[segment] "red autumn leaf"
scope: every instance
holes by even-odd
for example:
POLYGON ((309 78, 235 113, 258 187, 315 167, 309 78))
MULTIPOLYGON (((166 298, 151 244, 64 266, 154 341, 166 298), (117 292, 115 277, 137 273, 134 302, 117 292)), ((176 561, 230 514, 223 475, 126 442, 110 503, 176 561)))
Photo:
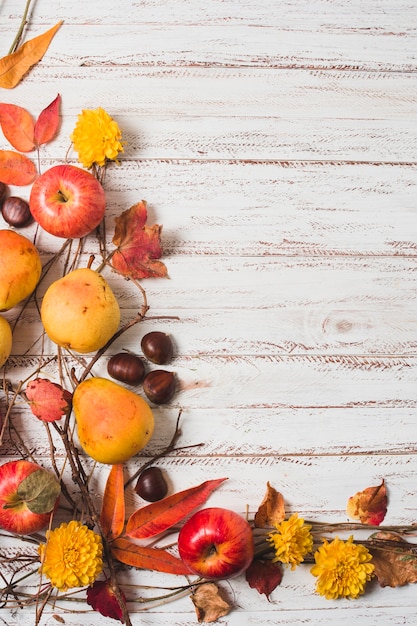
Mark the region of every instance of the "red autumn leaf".
POLYGON ((176 557, 164 549, 142 546, 134 543, 127 539, 119 537, 111 543, 111 548, 113 556, 119 561, 125 564, 139 568, 180 575, 189 575, 191 570, 184 564, 182 560, 176 557))
POLYGON ((117 248, 112 257, 111 263, 114 269, 127 277, 138 280, 145 278, 167 276, 167 269, 163 262, 158 260, 162 253, 160 239, 161 225, 146 226, 147 214, 146 201, 140 201, 115 219, 116 223, 113 243, 117 248))
POLYGON ((22 107, 16 105, 4 103, 0 103, 0 124, 4 135, 14 149, 23 152, 29 152, 33 150, 35 146, 34 137, 34 120, 28 111, 22 107))
POLYGON ((254 560, 246 571, 245 576, 250 587, 256 589, 261 594, 265 594, 268 600, 271 593, 281 583, 283 575, 281 564, 267 561, 254 560))
POLYGON ((107 480, 103 498, 100 520, 103 532, 109 540, 116 538, 122 533, 125 519, 125 504, 124 489, 123 468, 123 464, 117 464, 112 466, 107 480))
POLYGON ((30 402, 30 406, 32 413, 42 421, 51 422, 59 420, 71 410, 72 394, 57 383, 52 382, 47 379, 38 378, 29 382, 26 388, 26 395, 30 402))
POLYGON ((33 162, 24 155, 17 152, 6 150, 0 150, 0 181, 6 184, 20 186, 30 185, 35 179, 37 175, 36 167, 33 162))
MULTIPOLYGON (((96 612, 98 612, 104 616, 117 620, 124 623, 122 608, 112 587, 110 579, 103 581, 95 581, 87 590, 86 598, 87 602, 96 612)), ((126 599, 124 593, 121 590, 122 597, 125 602, 126 599)))
POLYGON ((354 519, 359 519, 362 524, 378 526, 384 520, 387 510, 387 494, 384 479, 380 485, 369 487, 349 498, 347 506, 347 514, 354 519))
POLYGON ((209 496, 226 478, 209 480, 195 487, 176 493, 161 500, 141 508, 132 514, 128 520, 126 528, 126 535, 132 538, 141 539, 149 538, 161 533, 182 521, 195 509, 206 501, 209 496))
POLYGON ((53 139, 58 129, 59 123, 59 110, 61 99, 59 93, 56 98, 41 112, 34 126, 34 139, 37 146, 47 143, 53 139))

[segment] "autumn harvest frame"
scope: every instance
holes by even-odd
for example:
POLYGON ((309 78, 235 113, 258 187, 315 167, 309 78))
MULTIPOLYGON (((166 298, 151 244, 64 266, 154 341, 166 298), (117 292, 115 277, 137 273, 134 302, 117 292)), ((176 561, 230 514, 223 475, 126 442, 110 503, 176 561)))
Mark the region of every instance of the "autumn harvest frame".
MULTIPOLYGON (((51 514, 48 529, 28 535, 2 532, 19 546, 19 558, 11 558, 0 549, 2 568, 1 607, 16 608, 34 607, 34 623, 39 625, 45 606, 53 606, 59 612, 60 602, 71 601, 85 602, 95 611, 128 625, 131 621, 129 607, 148 609, 189 594, 194 605, 198 622, 214 622, 234 608, 222 589, 221 582, 229 578, 196 576, 179 555, 177 537, 186 520, 205 504, 212 493, 226 481, 226 477, 212 479, 144 505, 127 515, 125 493, 133 488, 134 481, 158 460, 179 450, 181 411, 170 443, 126 480, 124 463, 111 463, 101 500, 98 504, 90 491, 91 465, 80 449, 74 434, 73 395, 78 385, 92 376, 94 367, 123 333, 148 317, 149 305, 142 281, 149 277, 165 278, 169 273, 162 257, 161 224, 147 225, 147 203, 142 199, 116 218, 111 251, 107 250, 104 221, 95 231, 99 244, 98 258, 90 258, 89 267, 96 265, 97 273, 107 269, 136 286, 141 301, 137 315, 117 330, 103 346, 81 362, 71 351, 58 347, 53 359, 40 359, 38 366, 27 371, 24 380, 10 380, 6 361, 1 376, 1 444, 7 441, 19 459, 36 461, 36 454, 22 437, 14 421, 17 403, 23 402, 30 416, 43 422, 51 465, 39 481, 28 481, 20 493, 21 502, 40 501, 41 511, 51 514), (172 574, 174 582, 170 589, 153 589, 153 597, 142 597, 140 587, 132 592, 120 582, 120 573, 130 567, 172 574), (69 542, 84 558, 85 567, 63 572, 55 556, 69 542), (43 371, 51 361, 57 367, 59 382, 48 379, 43 371), (57 488, 60 493, 60 513, 65 520, 59 527, 55 523, 57 488), (64 466, 68 466, 72 483, 79 495, 75 499, 64 475, 64 466), (65 453, 63 463, 55 453, 57 441, 65 453), (25 587, 29 581, 36 586, 36 593, 28 594, 25 587), (73 367, 68 365, 67 355, 78 364, 73 367), (72 538, 79 532, 79 544, 72 538)), ((395 587, 417 582, 417 547, 407 539, 416 536, 416 525, 382 526, 388 506, 387 487, 383 479, 380 484, 362 489, 347 500, 347 513, 353 522, 330 523, 307 520, 286 511, 285 496, 268 483, 263 501, 256 505, 256 514, 243 516, 251 528, 253 540, 253 558, 243 574, 249 586, 268 599, 281 583, 287 569, 308 566, 315 580, 315 592, 331 600, 360 597, 373 579, 381 586, 395 587), (355 537, 355 531, 371 533, 365 540, 355 537)), ((60 94, 34 118, 28 110, 16 105, 0 103, 0 127, 12 150, 0 150, 0 181, 2 185, 31 186, 39 175, 38 165, 26 154, 39 151, 59 133, 61 98, 60 94)), ((71 138, 80 162, 104 186, 106 169, 124 149, 118 124, 102 108, 81 113, 77 124, 90 117, 96 134, 83 133, 79 143, 75 131, 71 138), (91 160, 86 157, 104 125, 106 142, 100 138, 91 160)), ((34 63, 39 62, 61 22, 43 35, 20 46, 21 31, 8 56, 0 61, 0 88, 14 88, 34 63)), ((52 267, 60 263, 64 275, 81 264, 82 238, 77 242, 66 238, 59 251, 43 265, 39 284, 47 281, 52 267)), ((36 289, 16 312, 12 331, 18 332, 22 312, 30 301, 41 307, 36 289)), ((31 0, 26 5, 24 20, 31 0)))

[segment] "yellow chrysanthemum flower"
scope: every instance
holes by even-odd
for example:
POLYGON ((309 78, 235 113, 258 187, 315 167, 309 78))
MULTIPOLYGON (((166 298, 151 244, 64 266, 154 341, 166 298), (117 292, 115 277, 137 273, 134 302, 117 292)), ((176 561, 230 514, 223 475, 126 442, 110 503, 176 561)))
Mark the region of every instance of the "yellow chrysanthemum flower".
POLYGON ((315 553, 315 563, 310 572, 318 577, 316 588, 317 592, 328 599, 335 599, 342 597, 354 599, 363 593, 367 582, 372 578, 374 571, 374 566, 371 562, 372 556, 364 545, 353 543, 352 535, 346 542, 336 537, 330 544, 326 539, 323 544, 315 553))
POLYGON ((310 531, 312 526, 304 524, 304 519, 298 517, 298 514, 293 514, 290 518, 275 525, 276 531, 269 533, 268 540, 274 545, 275 555, 273 561, 291 565, 291 569, 295 569, 304 559, 305 555, 313 549, 313 538, 310 531))
POLYGON ((73 143, 74 149, 78 154, 79 160, 85 168, 91 168, 93 165, 104 166, 108 160, 115 160, 120 152, 123 152, 123 146, 121 142, 121 131, 116 121, 103 109, 100 107, 94 110, 84 110, 78 116, 78 120, 74 130, 70 137, 73 143))
POLYGON ((102 554, 103 550, 101 537, 82 523, 73 520, 68 523, 63 523, 56 529, 46 533, 47 543, 40 545, 38 549, 41 559, 40 572, 49 579, 52 585, 62 591, 75 587, 82 587, 92 584, 101 572, 103 568, 102 554))

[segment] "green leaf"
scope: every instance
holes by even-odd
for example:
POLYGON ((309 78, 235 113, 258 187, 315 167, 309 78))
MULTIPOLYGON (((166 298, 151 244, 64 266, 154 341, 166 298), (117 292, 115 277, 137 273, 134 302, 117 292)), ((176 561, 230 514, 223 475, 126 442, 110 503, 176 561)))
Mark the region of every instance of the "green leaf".
POLYGON ((61 490, 59 482, 52 473, 41 468, 32 473, 21 481, 17 490, 17 495, 20 501, 25 502, 30 511, 34 513, 41 514, 50 512, 54 507, 61 490))

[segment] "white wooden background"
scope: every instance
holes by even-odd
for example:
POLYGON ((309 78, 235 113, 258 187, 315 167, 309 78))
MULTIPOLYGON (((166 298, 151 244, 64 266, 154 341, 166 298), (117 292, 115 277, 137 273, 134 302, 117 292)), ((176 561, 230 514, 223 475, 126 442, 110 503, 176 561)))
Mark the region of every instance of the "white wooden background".
MULTIPOLYGON (((42 150, 42 170, 65 159, 70 135, 80 110, 101 106, 117 119, 127 145, 119 167, 109 168, 106 181, 109 240, 113 217, 143 198, 148 201, 149 221, 163 224, 162 238, 170 279, 145 281, 152 316, 178 316, 180 320, 149 321, 131 331, 112 347, 112 353, 124 348, 138 351, 141 336, 149 330, 166 329, 176 340, 176 357, 172 364, 182 387, 170 405, 156 410, 157 431, 145 454, 151 456, 169 441, 179 408, 183 408, 183 445, 204 441, 205 446, 165 459, 159 464, 168 472, 172 491, 226 475, 230 479, 210 498, 210 503, 253 512, 260 503, 268 480, 285 495, 287 510, 315 520, 345 521, 347 497, 384 478, 390 495, 386 524, 417 522, 417 384, 417 6, 409 0, 128 0, 89 2, 82 0, 35 0, 26 39, 64 20, 43 61, 12 91, 1 89, 0 100, 27 107, 35 117, 59 92, 62 97, 62 127, 58 138, 42 150)), ((220 622, 226 626, 285 624, 388 626, 416 622, 417 588, 381 589, 375 583, 359 601, 327 601, 314 593, 314 580, 306 568, 287 573, 269 602, 238 579, 228 591, 238 608, 220 622)), ((15 380, 36 363, 41 330, 35 308, 29 308, 16 332, 7 376, 15 380)), ((132 623, 147 626, 196 625, 192 602, 186 598, 144 613, 133 609, 132 623)), ((20 23, 25 0, 0 1, 0 54, 6 54, 20 23)), ((123 320, 130 319, 139 305, 136 290, 107 272, 123 308, 123 320)), ((42 428, 22 409, 22 431, 47 464, 48 452, 42 428)), ((80 614, 63 614, 66 624, 93 626, 109 621, 81 606, 80 614)), ((0 611, 0 623, 10 626, 33 623, 33 613, 0 611)), ((58 240, 43 235, 38 242, 45 259, 58 247, 58 240)), ((135 580, 144 585, 162 578, 139 571, 135 580)), ((50 610, 45 611, 42 625, 57 624, 50 610)), ((92 237, 86 248, 86 257, 97 248, 92 237)), ((32 226, 23 231, 29 238, 35 232, 32 226)), ((10 147, 1 135, 0 148, 10 147)), ((106 372, 104 363, 94 373, 106 372)), ((15 190, 25 198, 26 189, 15 190)))

